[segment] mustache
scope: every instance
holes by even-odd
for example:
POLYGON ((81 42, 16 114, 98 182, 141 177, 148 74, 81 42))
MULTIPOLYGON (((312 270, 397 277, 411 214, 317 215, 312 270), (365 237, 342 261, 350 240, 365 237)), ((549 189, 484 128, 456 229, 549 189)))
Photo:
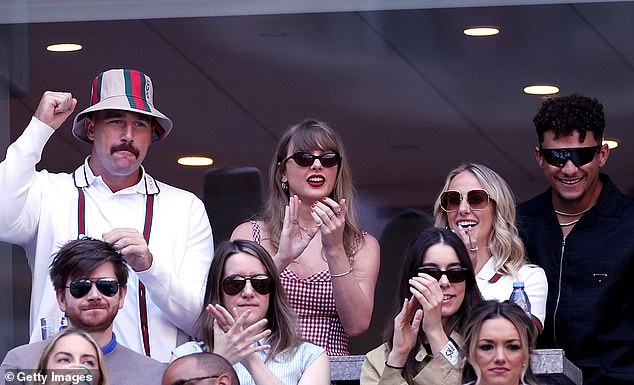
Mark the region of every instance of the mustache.
POLYGON ((111 150, 111 154, 118 151, 126 151, 130 152, 135 155, 136 158, 138 158, 140 154, 140 151, 128 143, 122 143, 120 144, 112 147, 111 150))
POLYGON ((91 299, 87 301, 90 303, 83 305, 85 306, 80 306, 77 308, 81 311, 85 311, 99 309, 108 309, 108 303, 100 299, 91 299))

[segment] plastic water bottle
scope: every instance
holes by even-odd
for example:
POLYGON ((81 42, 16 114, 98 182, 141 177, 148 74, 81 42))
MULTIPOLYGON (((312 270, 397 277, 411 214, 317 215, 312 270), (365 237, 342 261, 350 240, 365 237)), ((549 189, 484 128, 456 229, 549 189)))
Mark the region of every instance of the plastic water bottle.
POLYGON ((529 318, 531 317, 531 305, 527 294, 524 289, 524 281, 514 281, 513 284, 513 290, 509 299, 510 302, 515 304, 522 308, 529 318))
POLYGON ((60 322, 59 330, 60 332, 68 328, 68 319, 65 315, 61 317, 60 322))

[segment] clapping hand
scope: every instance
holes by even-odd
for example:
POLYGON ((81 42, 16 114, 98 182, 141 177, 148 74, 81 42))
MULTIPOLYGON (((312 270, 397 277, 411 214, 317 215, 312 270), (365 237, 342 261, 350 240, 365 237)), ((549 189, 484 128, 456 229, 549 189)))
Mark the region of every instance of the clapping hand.
POLYGON ((394 319, 394 329, 392 347, 387 360, 390 365, 398 367, 404 366, 410 352, 415 346, 421 322, 423 318, 423 310, 419 308, 419 304, 416 299, 412 297, 411 299, 405 299, 401 310, 394 319))
POLYGON ((214 319, 214 324, 213 328, 214 336, 214 341, 213 352, 222 356, 233 365, 246 359, 255 352, 270 349, 270 345, 253 345, 262 338, 268 337, 271 333, 270 329, 264 329, 267 323, 267 319, 262 319, 245 328, 244 323, 252 311, 247 310, 235 319, 222 305, 209 305, 205 309, 214 319))
POLYGON ((306 248, 317 233, 319 229, 318 227, 306 228, 302 228, 299 223, 299 213, 301 204, 301 200, 296 194, 289 198, 289 203, 286 207, 282 231, 281 231, 278 251, 277 256, 286 263, 280 270, 300 255, 306 248))
POLYGON ((441 317, 443 294, 439 281, 427 274, 419 273, 418 275, 410 279, 410 291, 423 310, 425 316, 422 322, 423 331, 427 334, 433 331, 442 330, 442 322, 441 317))
POLYGON ((413 296, 423 309, 424 315, 421 325, 421 327, 426 339, 429 343, 433 354, 437 354, 440 350, 449 340, 448 336, 444 329, 442 321, 442 311, 444 294, 443 290, 444 286, 450 284, 446 277, 441 277, 440 281, 425 273, 418 273, 418 275, 413 277, 409 280, 410 290, 413 296))
POLYGON ((338 247, 343 249, 343 234, 345 226, 345 221, 347 210, 346 200, 342 198, 339 203, 328 197, 325 197, 320 200, 313 203, 311 213, 316 223, 321 223, 320 229, 321 233, 321 238, 323 247, 327 252, 338 247))

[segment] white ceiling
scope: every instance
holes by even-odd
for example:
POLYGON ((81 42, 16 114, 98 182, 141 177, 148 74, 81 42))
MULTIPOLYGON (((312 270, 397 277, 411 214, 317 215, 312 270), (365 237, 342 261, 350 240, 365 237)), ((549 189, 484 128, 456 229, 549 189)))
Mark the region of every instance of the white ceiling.
MULTIPOLYGON (((315 6, 303 1, 244 2, 103 1, 88 1, 29 1, 27 7, 0 5, 0 24, 27 21, 24 52, 28 67, 28 96, 11 101, 12 140, 22 131, 44 90, 69 90, 79 99, 79 110, 87 107, 91 80, 102 70, 121 67, 137 68, 149 74, 155 83, 155 105, 175 121, 174 131, 166 140, 155 145, 144 164, 159 179, 201 194, 204 169, 185 169, 174 162, 182 154, 208 154, 216 159, 215 167, 256 166, 265 174, 278 137, 288 126, 310 116, 327 121, 344 137, 359 191, 365 203, 366 217, 380 219, 397 208, 430 206, 447 172, 463 161, 481 162, 501 173, 522 201, 546 188, 531 152, 537 139, 531 122, 541 100, 522 93, 524 85, 543 82, 558 84, 562 94, 580 93, 599 98, 604 104, 607 117, 606 137, 618 139, 623 145, 612 154, 606 170, 624 191, 634 191, 634 179, 628 165, 634 164, 634 107, 634 2, 547 4, 474 7, 502 3, 490 1, 429 1, 422 10, 419 1, 322 1, 315 6), (461 29, 475 24, 500 26, 501 34, 494 38, 465 38, 461 29), (80 41, 86 49, 74 54, 46 54, 45 45, 61 41, 80 41), (105 18, 129 20, 50 22, 44 20, 92 20, 105 18), (131 2, 144 7, 120 7, 131 2)), ((41 166, 53 170, 72 170, 90 150, 71 136, 68 121, 47 145, 41 166)))

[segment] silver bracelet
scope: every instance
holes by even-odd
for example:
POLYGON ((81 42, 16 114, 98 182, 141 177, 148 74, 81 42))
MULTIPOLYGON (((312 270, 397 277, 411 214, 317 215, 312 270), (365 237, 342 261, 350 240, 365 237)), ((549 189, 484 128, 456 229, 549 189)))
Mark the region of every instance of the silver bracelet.
POLYGON ((353 269, 352 270, 352 266, 349 270, 343 273, 337 274, 330 274, 331 277, 342 277, 347 275, 351 273, 353 269))

